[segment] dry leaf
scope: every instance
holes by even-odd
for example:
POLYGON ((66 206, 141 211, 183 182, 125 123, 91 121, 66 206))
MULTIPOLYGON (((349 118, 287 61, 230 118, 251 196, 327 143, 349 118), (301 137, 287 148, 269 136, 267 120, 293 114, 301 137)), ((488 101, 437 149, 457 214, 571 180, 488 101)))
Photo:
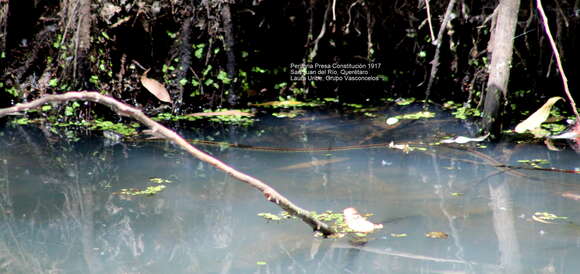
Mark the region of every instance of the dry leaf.
POLYGON ((345 223, 348 227, 355 232, 362 233, 369 233, 374 231, 374 230, 383 228, 383 224, 375 224, 367 220, 362 216, 358 212, 355 208, 347 208, 343 211, 345 223))
POLYGON ((561 197, 572 200, 579 201, 580 201, 580 193, 571 192, 567 191, 568 192, 563 192, 561 195, 561 197))
POLYGON ((140 79, 143 86, 151 93, 157 98, 163 102, 172 103, 171 97, 170 96, 168 92, 162 84, 156 80, 148 78, 147 74, 149 70, 148 68, 143 74, 140 79))
POLYGON ((568 219, 568 217, 558 216, 554 214, 547 212, 536 212, 532 215, 532 219, 537 222, 548 224, 554 224, 558 222, 563 221, 568 219))
POLYGON ((562 97, 552 97, 540 108, 526 119, 517 125, 515 129, 516 133, 523 133, 528 130, 533 130, 540 127, 541 124, 549 117, 550 111, 552 107, 558 100, 563 99, 562 97))
POLYGON ((424 235, 428 238, 443 239, 447 239, 449 235, 443 232, 429 232, 424 235))

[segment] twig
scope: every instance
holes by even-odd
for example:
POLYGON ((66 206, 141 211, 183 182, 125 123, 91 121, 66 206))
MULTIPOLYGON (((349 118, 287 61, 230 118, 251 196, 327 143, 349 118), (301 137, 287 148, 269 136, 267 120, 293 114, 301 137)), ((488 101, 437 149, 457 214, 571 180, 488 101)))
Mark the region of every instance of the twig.
POLYGON ((451 13, 455 5, 456 0, 450 0, 449 5, 448 3, 447 9, 444 16, 444 19, 440 27, 438 34, 437 39, 432 42, 436 47, 435 53, 433 59, 431 63, 432 66, 429 80, 426 91, 425 102, 425 106, 427 105, 430 95, 432 86, 435 80, 438 71, 440 51, 443 35, 451 16, 451 13))
POLYGON ((320 41, 324 36, 326 32, 327 19, 329 11, 330 11, 331 7, 330 2, 329 5, 324 14, 323 19, 323 20, 320 32, 316 39, 315 39, 313 48, 308 57, 309 61, 309 62, 313 61, 317 54, 318 46, 320 41))
POLYGON ((266 198, 291 214, 298 217, 315 230, 320 232, 327 237, 335 232, 328 225, 316 219, 307 211, 297 206, 270 186, 256 178, 250 176, 241 172, 197 149, 176 133, 146 116, 141 110, 120 102, 111 97, 103 95, 97 92, 80 91, 78 92, 69 92, 62 94, 52 95, 48 95, 27 103, 18 104, 8 108, 0 109, 0 118, 12 113, 40 107, 45 104, 50 103, 64 103, 70 101, 90 101, 108 106, 110 108, 122 116, 131 117, 150 128, 152 132, 176 144, 193 156, 205 162, 210 164, 236 179, 248 184, 262 192, 266 198))
MULTIPOLYGON (((352 21, 352 10, 358 3, 359 5, 361 0, 357 0, 357 1, 353 3, 350 5, 347 14, 348 12, 348 20, 344 28, 345 35, 350 33, 350 25, 352 21)), ((360 36, 360 31, 358 31, 355 27, 355 29, 360 36)))
POLYGON ((568 98, 574 114, 575 114, 577 121, 580 121, 580 116, 577 109, 576 110, 576 105, 574 100, 571 95, 568 85, 568 80, 566 76, 562 65, 560 56, 556 45, 554 41, 553 37, 549 28, 548 19, 546 15, 542 6, 541 0, 537 0, 537 8, 542 18, 544 28, 548 37, 551 46, 553 51, 556 58, 557 65, 561 76, 564 88, 565 93, 568 98))
POLYGON ((432 23, 430 9, 429 0, 425 0, 426 7, 427 17, 429 28, 431 39, 433 41, 435 41, 435 38, 432 23))
POLYGON ((335 22, 336 20, 336 4, 337 0, 333 0, 332 9, 333 16, 333 20, 331 21, 335 22))

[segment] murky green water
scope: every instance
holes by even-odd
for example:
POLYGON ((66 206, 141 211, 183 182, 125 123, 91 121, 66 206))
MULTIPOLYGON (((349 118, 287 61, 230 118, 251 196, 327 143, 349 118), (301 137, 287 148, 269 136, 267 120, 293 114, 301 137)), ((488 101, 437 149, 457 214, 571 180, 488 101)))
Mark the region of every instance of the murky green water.
MULTIPOLYGON (((0 272, 20 273, 577 273, 580 265, 580 202, 569 198, 580 193, 579 174, 493 167, 493 160, 512 165, 525 166, 517 160, 546 159, 540 166, 571 170, 580 168, 579 155, 567 148, 559 152, 550 151, 542 145, 518 145, 502 144, 485 148, 417 145, 428 150, 407 152, 385 147, 324 152, 281 152, 205 146, 201 148, 236 168, 270 184, 297 204, 307 209, 340 211, 351 206, 362 212, 372 212, 371 221, 385 225, 366 245, 354 245, 346 239, 326 240, 313 237, 309 227, 297 221, 269 223, 256 215, 261 212, 279 213, 279 209, 254 189, 233 179, 163 142, 143 141, 112 145, 100 138, 83 139, 70 145, 36 129, 6 126, 0 136, 0 272), (164 191, 152 196, 130 196, 113 194, 123 189, 153 187, 152 177, 171 179, 164 191), (532 220, 534 212, 548 212, 569 218, 553 225, 532 220), (432 231, 448 233, 448 239, 428 239, 425 234, 432 231), (406 237, 392 237, 404 233, 406 237)), ((204 130, 182 130, 189 137, 260 146, 303 148, 332 148, 373 143, 429 143, 452 134, 470 135, 469 130, 460 122, 449 121, 443 113, 431 120, 402 123, 395 127, 385 126, 384 118, 364 119, 332 113, 312 113, 290 121, 266 117, 248 129, 228 126, 204 130)))

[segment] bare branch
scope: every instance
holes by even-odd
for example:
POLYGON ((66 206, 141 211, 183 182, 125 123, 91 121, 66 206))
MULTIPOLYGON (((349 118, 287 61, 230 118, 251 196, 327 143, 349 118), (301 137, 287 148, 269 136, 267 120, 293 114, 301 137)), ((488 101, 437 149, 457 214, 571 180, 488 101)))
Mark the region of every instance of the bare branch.
POLYGON ((580 116, 576 107, 575 102, 569 90, 568 84, 568 80, 565 74, 562 64, 559 52, 555 43, 548 24, 548 19, 545 13, 540 0, 537 0, 537 8, 541 16, 546 34, 547 35, 551 46, 554 53, 557 64, 561 77, 563 84, 564 90, 567 97, 572 108, 572 110, 576 117, 577 121, 580 121, 580 116))

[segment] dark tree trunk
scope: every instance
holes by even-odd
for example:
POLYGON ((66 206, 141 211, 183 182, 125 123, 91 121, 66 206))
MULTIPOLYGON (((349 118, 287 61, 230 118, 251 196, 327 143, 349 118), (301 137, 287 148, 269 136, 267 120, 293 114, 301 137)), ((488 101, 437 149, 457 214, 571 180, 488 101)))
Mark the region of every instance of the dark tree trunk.
POLYGON ((221 10, 221 14, 223 26, 225 45, 225 50, 227 57, 227 62, 226 69, 228 74, 228 78, 232 80, 228 90, 228 94, 227 98, 230 105, 234 105, 238 102, 238 97, 235 92, 235 81, 234 81, 236 74, 236 62, 234 49, 235 47, 235 41, 234 30, 231 15, 230 5, 228 2, 224 2, 221 10))
POLYGON ((520 0, 500 0, 495 27, 492 29, 492 33, 490 39, 490 44, 488 48, 492 50, 491 57, 491 63, 489 69, 489 78, 487 84, 483 115, 482 126, 483 130, 493 136, 497 137, 501 130, 501 108, 504 103, 507 93, 508 83, 510 76, 510 68, 513 50, 513 39, 515 32, 520 4, 520 0))
MULTIPOLYGON (((180 81, 187 78, 188 72, 191 66, 191 52, 192 48, 191 41, 191 25, 194 20, 193 16, 190 18, 186 18, 181 28, 180 35, 181 40, 179 47, 180 65, 177 74, 177 80, 180 81)), ((177 85, 178 95, 177 100, 175 100, 174 108, 179 109, 183 106, 184 90, 184 85, 179 84, 177 85)))

